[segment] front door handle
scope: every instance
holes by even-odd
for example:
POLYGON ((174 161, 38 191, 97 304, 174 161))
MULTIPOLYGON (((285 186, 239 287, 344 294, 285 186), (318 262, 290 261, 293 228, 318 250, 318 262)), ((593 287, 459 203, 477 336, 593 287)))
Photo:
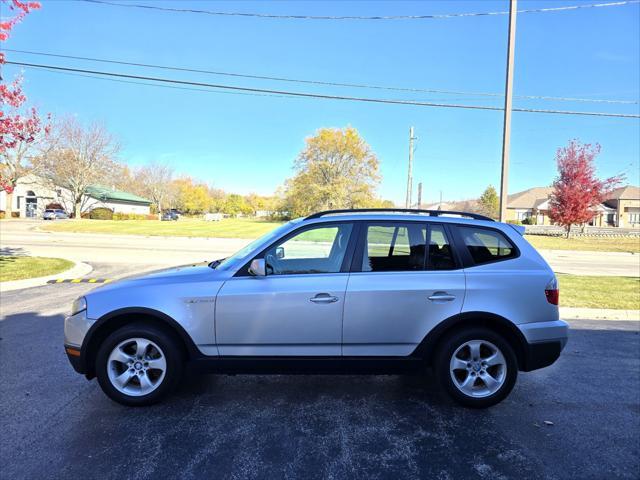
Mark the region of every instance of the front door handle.
POLYGON ((330 294, 326 293, 319 293, 314 297, 310 299, 311 302, 316 303, 320 303, 324 304, 338 302, 339 298, 335 296, 331 296, 330 294))
POLYGON ((434 292, 434 294, 428 297, 429 300, 434 302, 443 301, 452 301, 456 299, 455 295, 451 295, 446 292, 434 292))

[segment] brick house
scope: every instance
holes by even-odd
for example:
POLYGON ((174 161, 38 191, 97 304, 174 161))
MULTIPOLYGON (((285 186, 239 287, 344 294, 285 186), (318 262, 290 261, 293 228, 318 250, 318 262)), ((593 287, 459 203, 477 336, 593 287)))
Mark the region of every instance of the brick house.
MULTIPOLYGON (((595 226, 607 227, 640 228, 640 187, 628 185, 612 191, 604 202, 594 208, 594 218, 589 224, 595 226)), ((507 220, 518 221, 522 222, 526 219, 532 219, 533 224, 542 225, 552 225, 548 215, 549 199, 553 191, 553 187, 534 187, 508 196, 507 209, 507 220)))

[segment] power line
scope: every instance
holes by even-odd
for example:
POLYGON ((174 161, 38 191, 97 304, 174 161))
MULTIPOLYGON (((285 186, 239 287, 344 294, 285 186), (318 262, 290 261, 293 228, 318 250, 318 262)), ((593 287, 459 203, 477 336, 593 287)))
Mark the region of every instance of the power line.
MULTIPOLYGON (((178 90, 193 91, 207 93, 234 95, 262 97, 279 98, 298 98, 286 95, 282 95, 263 93, 233 92, 201 88, 194 88, 181 86, 160 84, 141 81, 126 80, 79 73, 54 70, 46 68, 41 69, 51 73, 77 77, 87 78, 95 80, 106 81, 119 83, 154 87, 161 88, 166 88, 178 90)), ((424 102, 431 101, 435 101, 438 99, 420 99, 416 101, 424 102)), ((459 98, 459 100, 473 100, 468 98, 459 98)))
MULTIPOLYGON (((235 77, 306 84, 384 90, 419 93, 462 95, 493 97, 504 97, 502 93, 473 92, 415 88, 334 82, 255 75, 190 68, 152 64, 88 57, 11 49, 4 49, 5 51, 24 54, 96 62, 177 71, 235 77)), ((514 95, 514 98, 527 99, 559 101, 603 103, 616 104, 638 104, 638 100, 596 99, 531 95, 514 95)))
MULTIPOLYGON (((103 0, 74 0, 80 2, 113 6, 181 13, 203 14, 217 16, 248 17, 270 19, 317 20, 425 20, 467 17, 494 16, 508 15, 509 11, 477 12, 422 15, 400 15, 378 16, 326 16, 304 15, 291 15, 237 12, 229 12, 182 8, 164 7, 153 5, 126 3, 119 3, 103 0)), ((640 3, 640 0, 628 0, 616 2, 589 4, 584 4, 565 6, 517 10, 518 14, 531 13, 544 13, 577 10, 582 9, 610 7, 621 6, 640 3)))
MULTIPOLYGON (((310 93, 234 86, 222 84, 214 84, 156 77, 152 77, 120 73, 99 71, 21 62, 7 61, 6 64, 19 65, 29 67, 106 76, 110 77, 141 80, 173 84, 203 87, 255 93, 266 93, 270 94, 321 99, 365 102, 372 103, 406 105, 447 108, 500 111, 504 110, 499 107, 428 102, 360 97, 329 95, 310 93)), ((593 116, 606 117, 631 118, 640 118, 640 115, 632 114, 554 110, 513 108, 513 111, 535 113, 593 116)))
POLYGON ((195 88, 155 83, 144 82, 97 76, 89 74, 85 74, 72 72, 60 71, 47 68, 43 68, 43 70, 52 73, 98 80, 137 85, 180 90, 201 92, 206 93, 234 95, 282 98, 291 98, 285 95, 280 95, 261 93, 235 92, 214 90, 213 89, 195 88))

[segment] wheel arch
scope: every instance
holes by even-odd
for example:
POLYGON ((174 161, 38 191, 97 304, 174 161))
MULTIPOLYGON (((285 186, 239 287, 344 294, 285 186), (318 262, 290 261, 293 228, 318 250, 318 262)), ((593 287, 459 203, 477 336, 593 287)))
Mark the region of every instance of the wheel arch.
POLYGON ((112 332, 123 326, 133 322, 143 322, 160 328, 178 339, 179 344, 188 360, 195 358, 200 354, 194 343, 182 326, 172 318, 164 313, 151 308, 139 307, 132 307, 115 310, 100 317, 90 328, 85 337, 81 348, 80 363, 80 369, 89 378, 95 377, 95 358, 100 345, 112 332))
POLYGON ((424 359, 428 365, 431 365, 436 348, 441 339, 453 331, 468 327, 473 327, 482 326, 490 329, 503 336, 513 349, 518 361, 518 368, 522 370, 526 364, 526 339, 514 323, 499 315, 487 312, 476 311, 457 314, 441 322, 428 333, 411 355, 424 359))

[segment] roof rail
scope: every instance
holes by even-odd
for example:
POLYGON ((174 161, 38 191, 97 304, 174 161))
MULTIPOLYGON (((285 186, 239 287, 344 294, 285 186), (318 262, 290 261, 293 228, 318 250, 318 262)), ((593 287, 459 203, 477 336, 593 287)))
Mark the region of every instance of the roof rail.
POLYGON ((482 215, 474 213, 458 211, 440 210, 413 209, 401 208, 364 208, 362 209, 340 209, 323 211, 315 213, 305 217, 305 220, 319 218, 327 215, 344 213, 387 212, 397 212, 419 214, 428 214, 429 216, 456 215, 470 218, 478 220, 494 221, 492 218, 482 215))

